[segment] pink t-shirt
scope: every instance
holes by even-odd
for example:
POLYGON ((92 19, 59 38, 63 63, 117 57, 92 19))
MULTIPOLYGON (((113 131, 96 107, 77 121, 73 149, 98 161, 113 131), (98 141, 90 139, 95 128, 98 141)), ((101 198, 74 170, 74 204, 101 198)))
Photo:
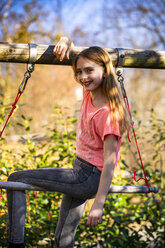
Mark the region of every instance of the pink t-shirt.
POLYGON ((115 126, 112 126, 112 123, 110 121, 110 108, 108 103, 100 108, 95 108, 92 104, 91 100, 90 93, 86 91, 84 91, 83 101, 81 106, 78 124, 77 128, 76 149, 77 156, 90 163, 94 165, 102 172, 104 162, 103 143, 106 135, 112 134, 118 137, 118 141, 116 155, 116 161, 115 165, 117 165, 119 149, 120 149, 122 137, 119 130, 119 123, 115 123, 115 126))

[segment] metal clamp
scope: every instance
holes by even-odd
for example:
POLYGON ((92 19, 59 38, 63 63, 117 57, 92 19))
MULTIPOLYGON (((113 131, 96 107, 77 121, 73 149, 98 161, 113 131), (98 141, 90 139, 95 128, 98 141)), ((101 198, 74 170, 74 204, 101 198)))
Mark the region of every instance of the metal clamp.
POLYGON ((118 53, 118 61, 116 69, 116 74, 118 78, 117 78, 119 83, 120 83, 121 88, 124 99, 126 96, 126 92, 124 86, 124 77, 122 76, 123 72, 123 67, 125 60, 125 53, 123 48, 116 48, 116 49, 118 53))
POLYGON ((118 60, 116 69, 116 73, 118 76, 122 75, 123 71, 123 67, 125 60, 125 53, 123 48, 116 48, 116 49, 118 53, 118 60))
POLYGON ((29 47, 29 60, 27 66, 27 71, 31 73, 32 72, 34 71, 34 65, 36 61, 37 53, 37 45, 33 43, 28 43, 29 47))
POLYGON ((31 76, 31 73, 28 71, 26 71, 24 75, 24 77, 19 87, 19 91, 18 89, 19 93, 23 93, 27 84, 28 80, 31 76))
POLYGON ((27 70, 24 75, 24 77, 19 87, 19 88, 18 92, 21 93, 23 93, 27 84, 28 80, 31 76, 31 74, 34 70, 34 65, 36 61, 37 53, 37 45, 32 43, 27 44, 29 45, 29 60, 27 66, 27 70))

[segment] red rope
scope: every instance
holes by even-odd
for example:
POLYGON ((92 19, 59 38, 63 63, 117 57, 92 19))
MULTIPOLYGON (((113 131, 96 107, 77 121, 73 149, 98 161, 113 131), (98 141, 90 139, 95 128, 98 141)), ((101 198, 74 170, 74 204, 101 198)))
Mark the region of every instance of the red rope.
POLYGON ((12 108, 5 123, 3 128, 0 134, 0 138, 1 138, 4 131, 6 127, 11 116, 13 112, 16 107, 16 105, 19 99, 22 94, 21 90, 20 92, 18 92, 15 100, 12 106, 12 108))
MULTIPOLYGON (((6 127, 11 116, 13 112, 16 107, 16 105, 19 99, 23 92, 21 91, 20 90, 17 94, 16 98, 12 106, 12 108, 5 123, 3 128, 0 134, 0 138, 1 138, 4 131, 6 127)), ((0 192, 1 190, 0 195, 0 199, 2 196, 2 189, 0 186, 0 192)))
MULTIPOLYGON (((142 177, 137 180, 136 180, 135 176, 136 174, 136 170, 134 170, 134 178, 135 182, 138 182, 140 180, 144 180, 146 184, 147 188, 148 187, 150 193, 150 188, 147 177, 146 176, 143 163, 140 151, 137 140, 135 130, 133 124, 134 126, 134 122, 133 122, 131 113, 128 100, 127 96, 125 96, 124 99, 125 104, 127 108, 128 112, 130 116, 131 121, 132 129, 134 136, 135 141, 137 148, 141 164, 144 176, 145 177, 142 177)), ((128 134, 128 139, 130 143, 131 141, 129 136, 129 132, 128 134)))

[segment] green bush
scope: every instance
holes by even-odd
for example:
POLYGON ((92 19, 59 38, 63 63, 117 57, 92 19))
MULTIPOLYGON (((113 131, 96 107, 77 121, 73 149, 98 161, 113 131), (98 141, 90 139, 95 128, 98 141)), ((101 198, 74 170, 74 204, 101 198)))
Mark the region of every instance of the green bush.
MULTIPOLYGON (((149 181, 151 185, 157 185, 159 188, 159 193, 155 194, 108 194, 105 206, 102 224, 94 227, 87 226, 87 221, 88 211, 85 212, 79 226, 76 235, 75 247, 105 247, 110 248, 131 247, 165 247, 165 205, 163 189, 164 187, 164 180, 163 169, 165 141, 165 122, 162 120, 157 120, 153 110, 151 110, 151 117, 149 123, 142 127, 141 121, 139 121, 135 112, 135 124, 139 129, 143 127, 143 134, 142 138, 144 146, 151 145, 152 155, 152 160, 145 160, 146 173, 150 180, 149 181), (147 136, 148 128, 150 126, 150 134, 147 136)), ((5 181, 11 172, 20 170, 47 167, 60 167, 64 166, 70 168, 76 156, 75 151, 75 142, 76 134, 75 130, 76 122, 75 118, 67 116, 64 110, 56 106, 53 113, 54 119, 54 126, 45 126, 48 142, 36 143, 34 137, 30 136, 31 119, 26 119, 23 115, 21 123, 16 123, 26 131, 27 138, 23 140, 22 144, 17 152, 11 148, 7 148, 2 138, 0 141, 0 165, 0 179, 5 181)), ((29 247, 54 247, 54 234, 59 212, 61 197, 60 193, 36 192, 27 192, 27 204, 26 233, 25 239, 29 247)), ((8 219, 6 193, 3 190, 0 207, 0 216, 1 220, 0 231, 0 247, 6 247, 8 234, 8 219)), ((121 151, 120 166, 123 172, 126 168, 131 174, 135 166, 129 167, 126 157, 128 152, 133 153, 137 168, 139 162, 137 156, 137 152, 132 151, 132 147, 124 138, 121 151)), ((112 184, 131 185, 133 181, 132 177, 124 179, 114 179, 112 184)))

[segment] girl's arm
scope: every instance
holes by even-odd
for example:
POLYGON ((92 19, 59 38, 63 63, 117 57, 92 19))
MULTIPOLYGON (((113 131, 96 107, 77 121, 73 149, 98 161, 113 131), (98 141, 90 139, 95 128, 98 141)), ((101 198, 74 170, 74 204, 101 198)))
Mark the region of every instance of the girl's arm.
POLYGON ((96 196, 96 197, 89 213, 88 218, 88 225, 96 225, 102 222, 102 217, 103 209, 107 194, 109 190, 110 185, 113 177, 115 164, 116 158, 117 140, 116 136, 112 135, 108 135, 105 139, 104 144, 104 164, 103 169, 101 175, 99 186, 96 196))
POLYGON ((55 46, 53 50, 53 54, 56 55, 57 58, 61 61, 63 60, 66 55, 67 60, 68 58, 69 60, 69 48, 73 46, 74 46, 73 42, 71 42, 69 38, 65 36, 64 36, 62 37, 61 37, 57 44, 55 46))

